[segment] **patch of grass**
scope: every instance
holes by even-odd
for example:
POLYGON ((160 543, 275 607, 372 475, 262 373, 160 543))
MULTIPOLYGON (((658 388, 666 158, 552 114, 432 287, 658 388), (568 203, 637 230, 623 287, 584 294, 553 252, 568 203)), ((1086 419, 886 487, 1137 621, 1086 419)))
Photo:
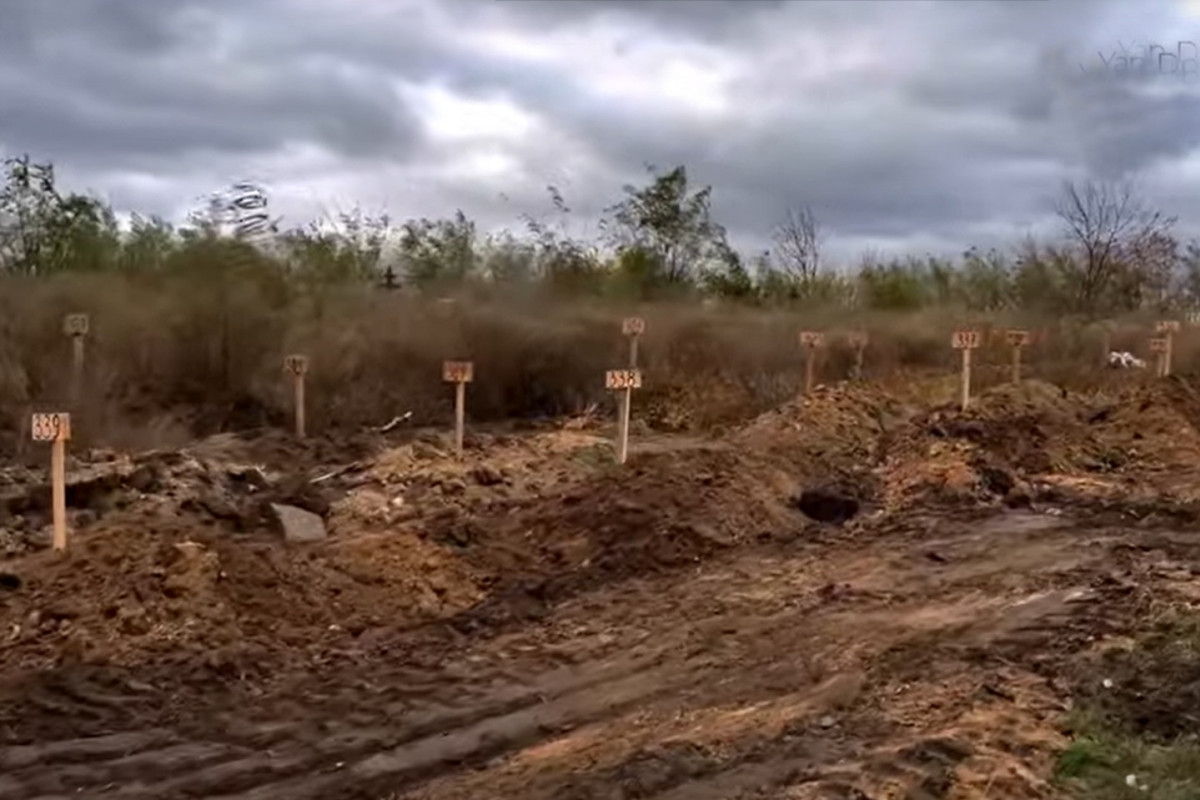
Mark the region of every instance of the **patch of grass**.
POLYGON ((1072 790, 1077 797, 1092 800, 1194 800, 1200 797, 1200 743, 1192 737, 1167 744, 1160 744, 1100 727, 1078 736, 1072 744, 1060 754, 1054 777, 1059 784, 1072 790))
MULTIPOLYGON (((1087 701, 1069 716, 1067 725, 1074 740, 1058 757, 1054 777, 1056 782, 1077 797, 1089 800, 1200 800, 1200 731, 1190 731, 1171 738, 1144 726, 1140 704, 1108 701, 1098 697, 1087 701)), ((1200 641, 1200 618, 1187 617, 1160 622, 1129 655, 1145 671, 1165 683, 1161 688, 1188 706, 1183 685, 1173 681, 1179 662, 1194 664, 1200 641)), ((1151 697, 1138 694, 1160 714, 1151 697)), ((1121 694, 1120 686, 1110 694, 1121 694)), ((1184 706, 1176 710, 1184 714, 1184 706)))

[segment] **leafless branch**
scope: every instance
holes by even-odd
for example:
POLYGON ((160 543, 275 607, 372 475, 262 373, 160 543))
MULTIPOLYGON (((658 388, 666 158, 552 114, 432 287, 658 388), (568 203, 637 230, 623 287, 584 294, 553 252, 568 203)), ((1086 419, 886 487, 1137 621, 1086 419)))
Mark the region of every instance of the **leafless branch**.
POLYGON ((820 252, 824 237, 821 229, 811 209, 806 207, 788 209, 784 220, 776 229, 774 237, 776 255, 782 267, 799 280, 805 282, 811 281, 817 277, 820 267, 820 252))

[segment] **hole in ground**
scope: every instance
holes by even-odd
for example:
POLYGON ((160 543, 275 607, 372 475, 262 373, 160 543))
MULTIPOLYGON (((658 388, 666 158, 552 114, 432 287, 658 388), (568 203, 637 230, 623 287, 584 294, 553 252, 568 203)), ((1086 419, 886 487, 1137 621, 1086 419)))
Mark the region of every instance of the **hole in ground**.
POLYGON ((859 501, 845 492, 827 488, 805 489, 793 502, 795 506, 806 516, 817 521, 838 525, 843 524, 858 514, 860 509, 859 501))

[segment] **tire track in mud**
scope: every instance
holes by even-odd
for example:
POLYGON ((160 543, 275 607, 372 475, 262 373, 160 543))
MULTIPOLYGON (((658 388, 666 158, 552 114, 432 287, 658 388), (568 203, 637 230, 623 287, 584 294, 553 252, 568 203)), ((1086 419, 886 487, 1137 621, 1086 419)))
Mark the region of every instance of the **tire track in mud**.
MULTIPOLYGON (((121 798, 204 796, 220 793, 238 797, 331 797, 339 784, 367 785, 411 779, 447 763, 462 763, 535 742, 558 731, 621 712, 691 680, 708 665, 701 662, 684 669, 657 666, 653 663, 618 663, 589 671, 562 669, 529 684, 509 686, 494 692, 483 704, 460 711, 435 710, 409 715, 396 727, 352 728, 303 746, 284 737, 281 748, 267 754, 239 742, 187 742, 165 729, 0 749, 0 767, 4 767, 5 783, 0 784, 0 800, 23 800, 50 792, 66 791, 78 797, 81 789, 121 798), (332 774, 314 777, 295 775, 326 770, 332 774), (136 782, 113 787, 136 776, 136 782)), ((261 737, 255 737, 254 746, 261 749, 261 737)))
MULTIPOLYGON (((830 781, 852 753, 882 747, 883 735, 866 723, 852 736, 808 730, 821 705, 785 704, 782 734, 735 728, 730 741, 691 757, 686 750, 662 753, 661 742, 685 741, 697 734, 678 720, 706 713, 724 724, 761 706, 768 711, 795 693, 820 695, 820 686, 804 659, 828 656, 834 670, 872 665, 894 648, 940 641, 972 649, 1034 629, 1042 619, 1054 629, 1079 568, 1078 543, 1067 528, 1018 530, 1002 542, 981 543, 990 531, 978 527, 933 540, 948 566, 929 571, 922 544, 888 537, 766 559, 753 553, 706 567, 706 580, 676 575, 629 595, 613 585, 595 594, 599 610, 589 615, 585 601, 523 632, 533 650, 548 624, 577 625, 580 615, 599 616, 614 631, 650 630, 652 641, 616 657, 500 681, 494 663, 480 669, 467 647, 443 668, 458 673, 452 694, 443 690, 422 703, 381 704, 370 693, 351 690, 329 702, 297 698, 299 712, 273 726, 196 730, 192 736, 170 728, 118 733, 105 737, 0 748, 0 800, 32 800, 51 796, 132 798, 221 797, 227 800, 380 798, 599 797, 614 780, 632 787, 627 796, 665 800, 764 791, 790 783, 830 781), (603 759, 522 764, 528 753, 551 743, 571 743, 578 733, 629 740, 628 747, 603 759), (1029 570, 1021 548, 1037 539, 1042 570, 1029 570), (364 712, 348 724, 337 720, 348 696, 364 712), (644 742, 627 732, 632 720, 647 720, 644 742), (825 587, 845 583, 859 591, 826 593, 825 587), (1019 561, 1023 574, 1007 576, 1005 569, 1019 561), (1048 595, 1045 583, 1064 584, 1048 595)), ((441 667, 423 671, 400 665, 369 675, 370 682, 390 690, 415 681, 436 685, 441 667)), ((100 696, 108 713, 121 697, 76 685, 74 703, 100 696)), ((850 731, 858 717, 848 711, 838 730, 850 731)), ((908 779, 920 783, 929 772, 911 766, 908 779)), ((520 675, 515 662, 503 672, 520 675)), ((481 653, 496 645, 479 642, 481 653)))

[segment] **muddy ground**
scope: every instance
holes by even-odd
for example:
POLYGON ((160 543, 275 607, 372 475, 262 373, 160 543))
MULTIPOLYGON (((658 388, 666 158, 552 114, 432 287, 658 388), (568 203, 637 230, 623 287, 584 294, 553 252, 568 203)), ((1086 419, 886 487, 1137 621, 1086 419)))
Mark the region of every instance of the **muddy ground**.
MULTIPOLYGON (((69 501, 77 532, 66 557, 48 551, 44 471, 11 464, 0 479, 0 798, 569 798, 849 798, 1066 798, 1053 773, 1070 707, 1106 676, 1142 696, 1173 697, 1194 678, 1184 669, 1154 677, 1109 666, 1100 652, 1200 598, 1200 394, 1185 377, 1075 394, 1041 382, 991 389, 966 413, 952 406, 953 387, 829 386, 714 438, 637 431, 629 465, 612 464, 609 427, 592 418, 475 432, 462 463, 452 458, 445 433, 397 429, 344 441, 295 442, 282 433, 218 437, 177 453, 82 453, 71 464, 69 501), (285 543, 272 523, 271 502, 319 513, 330 537, 318 544, 285 543)), ((1147 726, 1168 731, 1187 710, 1166 702, 1150 709, 1147 726)))

